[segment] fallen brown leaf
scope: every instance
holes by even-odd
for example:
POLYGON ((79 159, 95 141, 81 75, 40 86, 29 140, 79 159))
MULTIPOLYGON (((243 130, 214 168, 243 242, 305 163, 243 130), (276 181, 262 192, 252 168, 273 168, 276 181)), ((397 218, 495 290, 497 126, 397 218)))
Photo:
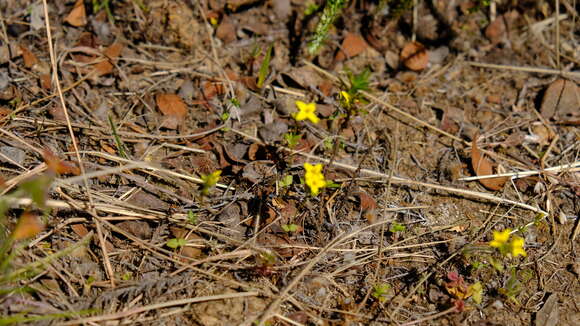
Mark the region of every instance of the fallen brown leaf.
POLYGON ((87 24, 86 11, 84 3, 84 0, 77 0, 73 8, 69 14, 65 19, 64 21, 75 27, 85 26, 87 24))
POLYGON ((51 90, 52 86, 52 79, 50 74, 46 73, 44 74, 40 74, 39 76, 40 80, 40 84, 43 89, 47 90, 51 90))
POLYGON ((44 229, 44 225, 39 219, 36 215, 30 212, 24 212, 20 217, 16 226, 11 235, 12 239, 17 240, 32 238, 39 233, 44 229))
POLYGON ((580 92, 577 85, 574 82, 562 79, 558 79, 551 84, 547 89, 542 99, 541 114, 544 118, 549 119, 553 118, 561 122, 570 122, 576 119, 580 120, 580 92))
POLYGON ((20 48, 22 55, 24 63, 25 68, 30 68, 37 64, 39 61, 37 57, 29 49, 24 46, 21 45, 20 48))
POLYGON ((417 42, 408 42, 404 47, 401 53, 401 60, 405 66, 409 69, 414 71, 418 71, 422 70, 426 68, 429 62, 429 55, 425 47, 421 43, 417 42))
MULTIPOLYGON (((485 158, 483 154, 477 146, 477 139, 480 137, 477 134, 473 139, 472 143, 472 147, 471 158, 472 166, 477 176, 483 176, 490 175, 494 174, 492 164, 489 160, 485 158)), ((508 177, 497 177, 495 178, 480 179, 479 182, 486 188, 490 190, 495 191, 501 190, 508 179, 508 177)))
POLYGON ((163 114, 166 118, 163 123, 163 127, 170 129, 177 129, 180 123, 184 120, 187 113, 187 106, 179 96, 174 94, 156 94, 156 102, 159 109, 163 114))
POLYGON ((78 223, 80 224, 71 224, 70 226, 74 233, 81 238, 85 236, 89 233, 88 229, 82 224, 78 223))
POLYGON ((345 59, 354 57, 362 53, 368 46, 364 39, 360 36, 356 34, 352 33, 348 33, 342 43, 341 50, 336 54, 335 58, 335 62, 339 62, 345 60, 345 59))
POLYGON ((120 55, 123 48, 123 45, 119 43, 114 43, 103 51, 104 56, 108 59, 95 64, 94 68, 97 76, 101 76, 109 74, 113 72, 113 64, 109 61, 116 58, 120 55))
POLYGON ((216 37, 217 37, 225 43, 223 44, 227 44, 235 40, 236 40, 236 28, 235 26, 229 18, 225 17, 224 18, 216 30, 216 37))
POLYGON ((43 152, 43 158, 49 170, 59 175, 80 175, 80 169, 73 162, 67 161, 62 160, 49 150, 45 149, 43 152))

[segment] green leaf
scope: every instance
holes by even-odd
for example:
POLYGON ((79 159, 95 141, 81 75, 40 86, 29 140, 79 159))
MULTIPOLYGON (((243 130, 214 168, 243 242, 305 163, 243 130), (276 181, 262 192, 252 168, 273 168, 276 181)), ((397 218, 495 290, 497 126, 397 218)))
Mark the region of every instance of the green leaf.
POLYGON ((271 44, 268 49, 265 56, 264 60, 262 62, 259 72, 257 86, 258 88, 262 88, 263 86, 269 71, 269 67, 270 63, 272 50, 273 48, 273 44, 271 44))
POLYGON ((279 182, 280 187, 285 188, 283 187, 287 187, 291 185, 292 185, 293 181, 293 176, 291 175, 287 175, 283 177, 279 182))
POLYGON ((406 226, 396 222, 393 222, 388 230, 392 233, 400 232, 404 232, 406 230, 406 226))
POLYGON ((290 132, 284 134, 284 138, 286 141, 289 147, 291 148, 295 147, 298 143, 301 137, 301 135, 290 132))
POLYGON ((483 292, 483 288, 480 282, 479 281, 470 286, 470 290, 472 293, 471 299, 477 304, 481 304, 482 300, 483 292))
POLYGON ((167 246, 168 247, 174 249, 185 246, 186 242, 186 240, 182 238, 175 238, 168 240, 166 244, 167 246))
POLYGON ((292 232, 296 232, 298 229, 298 225, 294 224, 289 224, 285 225, 282 225, 282 229, 286 232, 290 233, 292 232))
POLYGON ((327 180, 326 182, 326 186, 324 187, 331 188, 340 188, 341 186, 342 185, 338 184, 331 180, 327 180))
POLYGON ((188 215, 187 219, 190 224, 196 225, 197 223, 197 214, 190 210, 189 212, 188 210, 188 215))
POLYGON ((111 116, 109 114, 108 118, 110 126, 112 130, 113 137, 118 151, 120 156, 123 158, 127 159, 129 158, 126 153, 124 144, 120 138, 117 132, 116 126, 111 116))
POLYGON ((386 296, 388 293, 391 287, 390 285, 386 283, 381 283, 383 284, 377 284, 373 287, 373 291, 372 296, 376 299, 382 302, 386 301, 387 297, 386 296))

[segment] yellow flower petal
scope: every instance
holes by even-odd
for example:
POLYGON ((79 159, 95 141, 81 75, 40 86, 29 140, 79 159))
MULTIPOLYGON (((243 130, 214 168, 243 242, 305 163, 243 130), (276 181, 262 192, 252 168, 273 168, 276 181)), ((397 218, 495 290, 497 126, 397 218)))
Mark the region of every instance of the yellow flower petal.
POLYGON ((494 231, 493 234, 493 240, 488 244, 492 247, 498 248, 507 243, 511 233, 511 229, 508 228, 500 232, 498 231, 494 231))
POLYGON ((524 243, 524 239, 520 237, 515 236, 510 245, 511 249, 511 253, 513 257, 517 257, 518 255, 527 256, 527 254, 523 247, 524 243))
POLYGON ((316 104, 314 103, 306 103, 299 100, 295 102, 297 108, 298 108, 299 112, 294 114, 293 116, 295 120, 300 121, 308 119, 309 120, 314 123, 318 123, 319 119, 316 115, 316 104))
POLYGON ((305 175, 305 181, 306 185, 310 188, 311 194, 315 196, 319 193, 320 189, 326 187, 326 182, 324 176, 322 172, 323 165, 321 164, 312 165, 308 163, 304 163, 305 175))

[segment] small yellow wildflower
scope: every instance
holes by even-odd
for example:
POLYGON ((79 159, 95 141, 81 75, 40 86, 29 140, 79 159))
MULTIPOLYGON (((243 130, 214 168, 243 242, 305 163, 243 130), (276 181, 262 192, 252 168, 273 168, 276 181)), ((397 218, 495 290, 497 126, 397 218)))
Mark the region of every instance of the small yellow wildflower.
POLYGON ((494 231, 493 234, 493 240, 488 244, 492 247, 496 248, 500 248, 506 245, 511 233, 511 229, 508 228, 500 232, 498 231, 494 231))
POLYGON ((297 101, 295 102, 297 109, 298 107, 299 112, 294 114, 293 116, 295 120, 300 121, 308 119, 309 120, 313 123, 318 123, 320 119, 317 116, 315 112, 316 112, 316 104, 314 103, 306 103, 301 101, 297 101))
POLYGON ((202 175, 201 178, 203 182, 202 190, 201 191, 203 195, 208 195, 209 193, 209 189, 214 186, 216 185, 220 178, 222 172, 221 170, 217 170, 207 175, 202 175))
POLYGON ((211 17, 210 19, 210 23, 214 26, 216 26, 218 23, 218 19, 215 17, 211 17))
POLYGON ((304 168, 306 172, 305 175, 305 183, 310 189, 312 195, 315 196, 320 192, 320 189, 325 187, 327 183, 322 172, 323 165, 321 164, 312 165, 308 163, 304 163, 304 168))
POLYGON ((340 92, 340 96, 345 107, 349 107, 352 105, 352 101, 353 101, 352 97, 348 92, 342 91, 340 92))
POLYGON ((518 255, 527 256, 526 252, 523 248, 524 243, 524 239, 520 237, 515 236, 510 244, 510 252, 513 257, 517 257, 518 255))

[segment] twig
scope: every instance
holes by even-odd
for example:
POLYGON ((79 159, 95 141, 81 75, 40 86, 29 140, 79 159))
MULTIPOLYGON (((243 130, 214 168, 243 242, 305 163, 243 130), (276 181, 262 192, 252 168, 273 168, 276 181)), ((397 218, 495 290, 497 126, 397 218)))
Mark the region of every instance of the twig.
POLYGON ((515 179, 541 174, 547 172, 575 172, 580 171, 580 161, 577 162, 561 165, 539 170, 532 170, 507 173, 488 175, 468 177, 460 178, 456 180, 463 181, 471 181, 491 178, 502 177, 512 177, 510 178, 515 179))
POLYGON ((523 67, 507 65, 500 65, 496 64, 482 63, 467 61, 466 63, 472 66, 484 68, 499 69, 517 71, 535 73, 561 75, 559 76, 565 77, 580 78, 580 73, 576 72, 569 72, 552 69, 545 68, 529 67, 523 67))

